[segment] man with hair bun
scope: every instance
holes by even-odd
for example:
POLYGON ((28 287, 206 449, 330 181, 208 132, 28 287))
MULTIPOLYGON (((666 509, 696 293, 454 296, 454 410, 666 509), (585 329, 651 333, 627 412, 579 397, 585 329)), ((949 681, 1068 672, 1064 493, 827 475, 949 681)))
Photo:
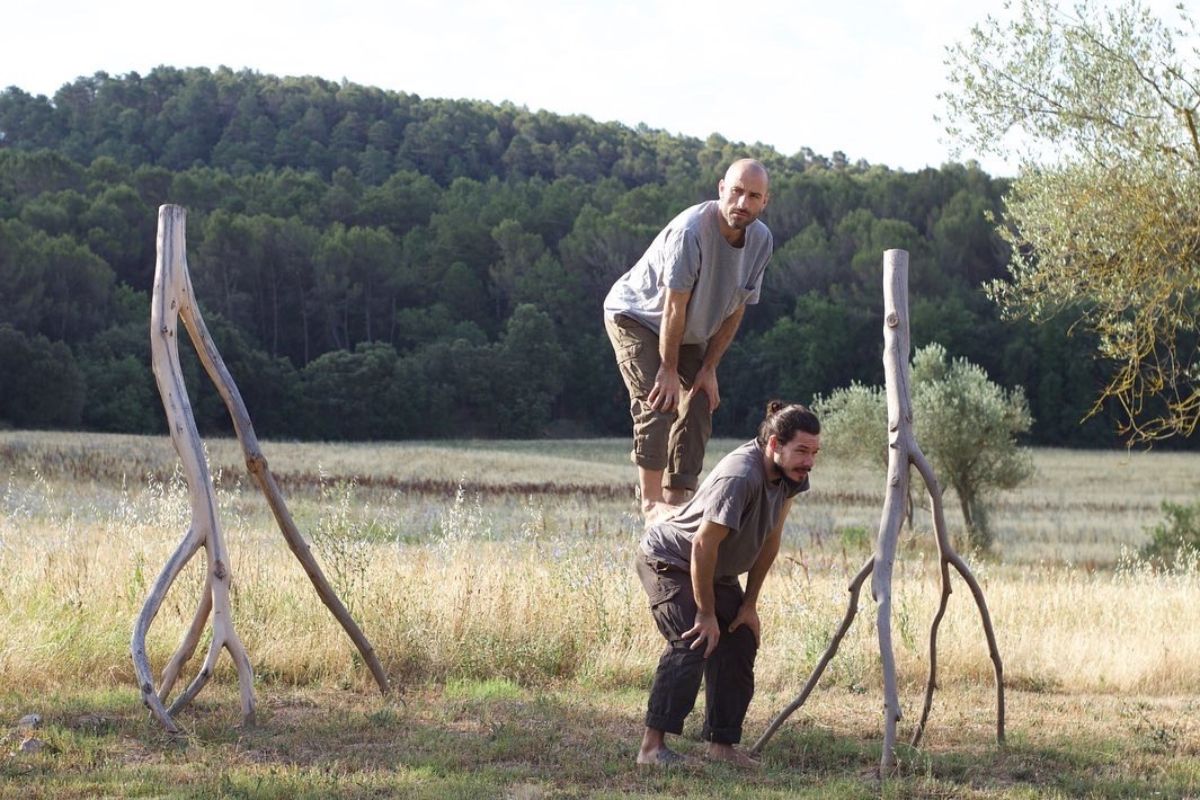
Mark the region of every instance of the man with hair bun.
POLYGON ((765 579, 779 551, 783 526, 794 496, 808 489, 808 477, 820 448, 820 423, 806 406, 771 401, 757 437, 729 453, 712 469, 691 499, 665 519, 648 526, 641 540, 636 569, 649 598, 651 613, 666 642, 650 692, 643 738, 637 758, 638 764, 669 765, 686 759, 665 744, 666 733, 679 734, 695 702, 702 677, 705 683, 706 707, 702 738, 708 742, 706 758, 752 767, 758 762, 736 747, 741 739, 743 721, 754 691, 754 663, 760 640, 760 622, 756 607, 765 579), (744 590, 737 576, 747 574, 744 590))
POLYGON ((720 403, 716 368, 737 332, 746 305, 758 303, 763 277, 773 246, 771 232, 759 218, 769 200, 767 171, 759 161, 742 158, 732 164, 718 183, 718 198, 690 207, 679 214, 659 233, 639 261, 615 282, 604 301, 605 325, 629 396, 633 428, 632 460, 637 466, 641 509, 648 523, 682 503, 696 488, 712 426, 712 415, 720 403))

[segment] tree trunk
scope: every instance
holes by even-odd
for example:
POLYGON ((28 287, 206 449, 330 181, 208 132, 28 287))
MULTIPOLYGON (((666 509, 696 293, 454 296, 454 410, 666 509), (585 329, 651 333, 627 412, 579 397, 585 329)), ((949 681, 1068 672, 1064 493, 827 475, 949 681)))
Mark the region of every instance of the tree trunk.
POLYGON ((868 573, 872 577, 872 595, 877 603, 877 623, 884 688, 884 736, 880 772, 884 777, 895 769, 896 726, 902 715, 899 703, 891 628, 892 594, 891 585, 899 531, 906 514, 910 509, 910 465, 916 466, 929 492, 940 561, 942 597, 930 631, 930 673, 923 712, 913 738, 914 747, 919 741, 930 711, 936 676, 936 635, 950 595, 949 566, 953 566, 968 584, 979 609, 995 671, 997 691, 997 741, 1004 744, 1004 698, 1001 661, 983 593, 966 565, 950 545, 945 526, 940 487, 913 434, 909 365, 910 343, 908 316, 908 252, 892 249, 884 253, 884 360, 888 414, 888 464, 885 500, 874 554, 852 582, 850 603, 842 625, 796 701, 787 706, 773 721, 751 750, 758 753, 785 718, 802 705, 840 642, 857 611, 858 589, 868 573))
POLYGON ((278 358, 279 322, 279 308, 278 285, 279 281, 277 265, 272 263, 270 271, 271 279, 271 317, 272 321, 271 346, 271 352, 272 358, 278 358))
POLYGON ((957 492, 964 521, 965 529, 962 539, 962 543, 969 548, 975 545, 976 539, 975 526, 970 499, 962 491, 957 492))

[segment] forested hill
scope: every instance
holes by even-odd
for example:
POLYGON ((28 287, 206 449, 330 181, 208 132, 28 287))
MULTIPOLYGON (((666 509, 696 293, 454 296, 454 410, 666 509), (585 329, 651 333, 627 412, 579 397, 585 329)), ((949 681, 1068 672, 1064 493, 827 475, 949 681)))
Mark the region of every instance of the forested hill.
MULTIPOLYGON (((175 202, 188 208, 189 261, 201 309, 264 437, 333 438, 628 434, 627 404, 601 321, 601 300, 614 279, 633 263, 661 226, 684 206, 715 196, 717 179, 732 159, 753 154, 771 169, 771 203, 766 216, 777 246, 760 305, 751 308, 720 372, 722 404, 714 423, 717 435, 749 436, 769 396, 805 401, 855 380, 881 384, 881 254, 894 246, 910 251, 914 345, 934 341, 984 367, 995 382, 1026 387, 1039 443, 1110 444, 1114 437, 1107 419, 1079 424, 1100 383, 1089 341, 1067 336, 1062 325, 1036 328, 1001 322, 979 283, 1003 275, 1006 255, 985 214, 998 211, 1004 186, 971 163, 909 173, 804 150, 792 156, 711 136, 703 140, 502 104, 434 99, 315 78, 282 78, 250 72, 160 67, 145 76, 96 74, 64 86, 50 99, 10 87, 0 94, 0 425, 159 432, 165 424, 149 368, 148 326, 157 205, 175 202)), ((228 430, 223 406, 192 359, 190 380, 201 431, 228 430)))

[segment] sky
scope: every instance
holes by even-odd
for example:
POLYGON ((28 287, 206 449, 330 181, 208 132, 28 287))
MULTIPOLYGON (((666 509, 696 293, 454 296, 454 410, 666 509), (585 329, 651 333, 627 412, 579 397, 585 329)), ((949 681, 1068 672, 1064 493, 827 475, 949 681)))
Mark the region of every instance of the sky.
POLYGON ((0 17, 0 84, 50 96, 65 83, 96 72, 145 74, 156 66, 247 68, 264 74, 321 76, 429 97, 478 99, 653 128, 703 138, 715 132, 732 141, 767 144, 788 155, 807 147, 826 157, 839 149, 850 158, 910 171, 975 158, 992 175, 1015 175, 1015 167, 981 153, 954 152, 935 116, 943 110, 937 94, 947 89, 945 47, 966 38, 971 26, 1002 12, 1003 0, 725 0, 434 0, 343 0, 339 2, 255 0, 178 3, 12 0, 0 17))

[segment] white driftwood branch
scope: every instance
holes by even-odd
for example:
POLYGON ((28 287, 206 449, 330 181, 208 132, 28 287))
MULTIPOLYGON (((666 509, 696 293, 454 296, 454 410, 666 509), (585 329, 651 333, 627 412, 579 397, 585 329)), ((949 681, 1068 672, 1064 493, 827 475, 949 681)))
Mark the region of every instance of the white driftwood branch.
POLYGON ((796 699, 782 710, 771 722, 768 727, 752 747, 751 752, 756 755, 787 718, 796 710, 801 707, 817 684, 826 667, 835 655, 857 612, 859 597, 862 585, 875 566, 875 561, 873 556, 864 565, 853 579, 848 588, 850 599, 842 622, 820 660, 813 670, 803 689, 796 699))
POLYGON ((161 679, 158 695, 160 700, 165 703, 171 692, 183 666, 194 654, 212 610, 212 596, 211 585, 206 577, 198 607, 188 631, 178 649, 164 669, 161 679))
MULTIPOLYGON (((289 548, 301 564, 320 598, 350 637, 372 674, 381 692, 385 695, 391 690, 386 675, 372 646, 329 583, 294 521, 258 441, 246 407, 238 389, 211 337, 198 309, 192 302, 180 310, 203 366, 214 383, 230 414, 246 465, 264 495, 289 548)), ((184 276, 188 297, 192 296, 191 282, 185 268, 184 276)))
POLYGON ((228 408, 249 469, 265 495, 288 544, 324 602, 352 638, 384 694, 389 690, 386 676, 371 645, 332 590, 295 525, 260 448, 242 398, 210 336, 195 302, 186 260, 185 233, 186 212, 182 207, 166 205, 159 208, 158 251, 151 315, 152 367, 167 417, 171 438, 183 466, 189 490, 191 522, 188 532, 160 574, 134 626, 130 650, 143 701, 170 734, 179 732, 171 717, 190 702, 209 680, 221 650, 228 650, 237 670, 244 724, 254 723, 253 676, 249 658, 232 624, 229 592, 231 575, 216 510, 216 498, 179 365, 177 333, 178 321, 182 318, 202 363, 228 408), (208 567, 204 589, 189 630, 163 672, 161 686, 155 691, 144 640, 165 596, 182 569, 201 547, 205 549, 208 567), (192 657, 210 617, 214 636, 199 673, 168 709, 163 706, 185 663, 192 657))
POLYGON ((909 336, 907 282, 908 254, 901 250, 889 250, 884 253, 884 351, 883 356, 888 413, 889 461, 886 492, 875 552, 876 567, 872 577, 872 593, 878 604, 877 623, 884 682, 884 736, 881 769, 888 770, 894 766, 896 727, 901 717, 891 634, 891 594, 893 569, 900 527, 904 517, 904 504, 909 492, 909 460, 914 445, 909 366, 910 340, 909 336))
POLYGON ((158 577, 135 623, 131 645, 133 662, 143 702, 169 733, 174 734, 179 732, 163 705, 165 698, 154 691, 148 656, 145 650, 145 638, 150 626, 155 618, 170 587, 182 569, 203 543, 194 528, 190 528, 183 540, 158 577))
POLYGON ((911 745, 915 747, 919 744, 932 706, 933 693, 936 686, 936 645, 938 629, 951 593, 949 568, 952 564, 968 586, 979 610, 994 670, 997 698, 997 742, 1002 746, 1005 742, 1005 704, 1002 663, 990 616, 982 589, 966 563, 951 545, 945 521, 940 486, 924 454, 918 448, 913 455, 913 462, 928 487, 933 511, 934 528, 938 548, 941 592, 939 607, 931 624, 930 637, 930 668, 922 714, 913 734, 911 745))
POLYGON ((253 675, 245 649, 233 625, 229 592, 232 577, 218 517, 216 496, 189 401, 178 356, 178 322, 181 314, 192 307, 192 290, 186 267, 184 208, 176 206, 162 206, 159 213, 158 254, 152 298, 151 319, 152 368, 165 411, 172 442, 181 461, 188 486, 191 521, 188 536, 163 571, 135 626, 132 645, 135 668, 144 702, 171 733, 177 732, 169 711, 162 709, 162 701, 153 689, 144 637, 169 587, 198 547, 203 546, 207 556, 207 583, 211 590, 213 640, 210 654, 227 648, 236 666, 241 694, 243 722, 251 725, 254 719, 253 675))
POLYGON ((787 716, 804 703, 856 615, 860 588, 869 573, 872 579, 872 594, 878 605, 877 623, 884 685, 884 737, 880 770, 883 776, 895 769, 896 726, 902 715, 899 703, 891 630, 892 576, 900 529, 905 517, 911 465, 916 467, 929 491, 939 555, 942 595, 931 629, 930 644, 930 672, 922 715, 912 739, 914 747, 919 742, 932 705, 932 696, 936 683, 936 636, 950 596, 949 567, 953 566, 968 584, 980 613, 996 675, 997 693, 997 742, 1004 743, 1004 700, 1002 664, 982 589, 961 557, 953 549, 947 536, 939 483, 915 438, 912 425, 911 382, 909 367, 910 340, 908 314, 908 252, 901 250, 889 250, 884 253, 884 360, 888 414, 888 468, 885 501, 874 553, 852 581, 847 612, 834 638, 798 698, 778 715, 752 749, 758 753, 787 716))

